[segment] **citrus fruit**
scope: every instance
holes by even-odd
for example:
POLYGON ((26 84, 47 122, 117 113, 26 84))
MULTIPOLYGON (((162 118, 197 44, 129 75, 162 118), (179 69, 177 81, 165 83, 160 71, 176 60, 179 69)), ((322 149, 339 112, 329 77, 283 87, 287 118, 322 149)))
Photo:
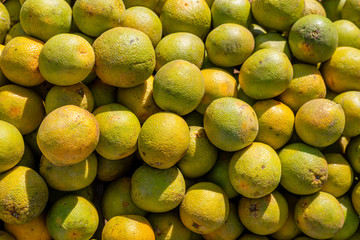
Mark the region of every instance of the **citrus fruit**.
MULTIPOLYGON (((9 84, 9 81, 6 77, 1 70, 1 67, 0 70, 0 86, 4 86, 3 85, 9 84)), ((0 44, 0 56, 2 52, 5 47, 4 45, 0 44)))
POLYGON ((255 46, 254 51, 259 51, 257 50, 269 48, 276 49, 280 51, 285 53, 289 59, 290 60, 292 59, 292 55, 291 52, 287 38, 286 38, 279 33, 274 32, 270 32, 255 37, 255 46))
POLYGON ((243 225, 241 224, 237 211, 237 207, 234 203, 230 202, 229 203, 229 214, 227 219, 223 225, 219 228, 212 232, 208 234, 204 234, 201 236, 203 236, 205 240, 224 240, 237 239, 242 233, 245 229, 243 225))
POLYGON ((91 112, 93 111, 94 107, 94 99, 92 93, 88 87, 84 83, 79 82, 79 83, 73 85, 67 86, 55 86, 50 89, 46 96, 45 101, 45 110, 47 114, 59 107, 67 105, 75 105, 83 108, 91 112))
POLYGON ((24 224, 38 217, 44 209, 48 200, 48 188, 45 181, 43 179, 37 172, 29 168, 21 166, 16 166, 8 171, 0 174, 0 219, 6 223, 13 224, 24 224))
POLYGON ((340 104, 345 114, 345 127, 342 135, 350 137, 354 137, 355 136, 360 135, 360 130, 358 127, 360 123, 360 91, 348 91, 340 94, 333 99, 334 102, 340 104))
POLYGON ((360 206, 359 202, 360 204, 359 198, 360 200, 360 183, 358 182, 355 186, 352 191, 352 196, 351 194, 352 199, 352 203, 354 208, 358 215, 359 215, 360 211, 360 206))
POLYGON ((18 22, 10 28, 10 29, 6 35, 5 39, 4 44, 6 44, 11 40, 16 37, 23 36, 27 36, 27 35, 22 28, 20 22, 18 22))
POLYGON ((160 213, 151 213, 148 217, 148 219, 154 230, 156 240, 170 240, 174 239, 190 240, 191 238, 191 231, 184 226, 180 219, 179 214, 178 212, 172 211, 168 211, 170 212, 160 213))
POLYGON ((47 41, 41 51, 39 58, 39 69, 42 75, 47 81, 56 85, 66 86, 75 84, 85 79, 91 72, 95 62, 95 54, 89 42, 80 36, 73 34, 58 34, 47 41))
POLYGON ((153 230, 149 222, 145 217, 137 215, 123 215, 121 216, 116 216, 109 220, 105 225, 102 231, 102 240, 116 240, 120 239, 127 240, 155 240, 155 235, 153 230))
POLYGON ((336 197, 339 197, 345 194, 350 188, 353 182, 354 176, 351 166, 347 161, 341 154, 333 153, 324 154, 328 164, 328 178, 322 187, 321 190, 329 193, 336 197))
POLYGON ((26 86, 34 86, 39 84, 45 81, 39 70, 39 56, 44 44, 40 41, 34 38, 28 37, 16 37, 9 42, 8 42, 2 52, 0 59, 0 66, 2 71, 7 78, 11 81, 19 85, 26 86))
POLYGON ((97 170, 97 159, 95 154, 93 153, 81 162, 72 165, 66 166, 58 166, 52 163, 43 155, 40 160, 39 172, 50 187, 62 191, 74 191, 79 190, 86 187, 91 184, 94 180, 96 176, 97 170))
POLYGON ((204 57, 205 46, 202 40, 197 36, 191 33, 185 32, 177 32, 168 35, 162 38, 155 48, 156 58, 156 63, 155 70, 158 71, 162 66, 171 61, 181 59, 189 62, 194 64, 199 68, 201 68, 203 63, 204 57))
POLYGON ((94 100, 94 109, 95 109, 103 105, 105 105, 116 102, 116 96, 117 88, 113 86, 103 83, 101 79, 97 78, 87 86, 89 87, 89 88, 92 93, 94 100))
POLYGON ((131 181, 130 177, 123 177, 113 181, 109 184, 104 192, 102 199, 102 212, 105 218, 105 219, 109 220, 113 217, 121 215, 127 215, 132 214, 144 216, 146 212, 137 206, 136 206, 131 197, 131 181))
POLYGON ((267 32, 263 27, 258 24, 254 23, 251 23, 249 27, 250 32, 253 34, 254 38, 255 38, 260 35, 266 34, 267 32))
POLYGON ((150 76, 145 82, 137 86, 130 88, 117 88, 116 101, 121 104, 130 109, 136 116, 140 122, 140 123, 144 123, 146 119, 155 113, 162 111, 156 104, 153 95, 153 83, 154 77, 150 76))
POLYGON ((232 152, 228 152, 220 151, 218 155, 218 158, 213 168, 206 174, 206 178, 207 180, 216 184, 222 188, 228 197, 230 199, 235 197, 239 195, 239 194, 231 183, 229 177, 229 167, 230 161, 233 155, 233 153, 232 152))
POLYGON ((294 74, 290 84, 288 88, 282 93, 278 97, 279 100, 291 108, 294 112, 298 111, 301 106, 308 101, 318 98, 324 98, 327 92, 325 83, 323 78, 319 70, 314 66, 308 64, 298 63, 293 65, 294 74))
POLYGON ((195 184, 188 189, 179 209, 180 211, 180 216, 181 220, 186 227, 192 231, 199 234, 207 234, 212 232, 221 227, 225 222, 228 217, 229 213, 229 203, 228 198, 225 193, 220 187, 213 183, 209 182, 200 182, 195 184))
POLYGON ((302 15, 304 16, 314 14, 320 15, 326 17, 326 12, 324 8, 321 3, 316 0, 304 0, 305 6, 304 4, 304 9, 302 15))
POLYGON ((114 181, 116 179, 123 176, 130 170, 132 165, 133 165, 134 159, 134 154, 118 160, 109 160, 99 155, 98 156, 98 165, 97 174, 96 178, 101 181, 106 182, 114 181))
POLYGON ((94 116, 85 109, 72 105, 67 105, 56 109, 47 115, 41 124, 38 130, 37 141, 39 147, 41 151, 50 162, 59 166, 71 165, 82 161, 88 157, 95 149, 99 140, 99 126, 94 116))
POLYGON ((295 206, 298 200, 298 196, 290 194, 289 192, 284 192, 284 196, 287 202, 288 206, 288 217, 285 222, 283 226, 277 231, 270 236, 274 237, 276 239, 294 239, 295 237, 301 233, 300 229, 297 227, 294 216, 294 212, 295 206))
POLYGON ((293 23, 298 20, 301 16, 304 8, 304 0, 292 0, 288 1, 274 0, 252 0, 251 7, 252 13, 255 19, 260 25, 264 27, 281 31, 289 30, 293 23))
POLYGON ((346 1, 347 0, 323 0, 321 3, 323 6, 326 12, 326 16, 332 21, 335 21, 341 19, 341 11, 346 1))
POLYGON ((1 45, 3 43, 7 33, 9 31, 10 27, 10 16, 8 11, 3 3, 1 3, 0 6, 0 14, 1 18, 0 25, 0 41, 1 45))
POLYGON ((38 94, 31 90, 17 85, 10 84, 0 87, 0 120, 8 122, 15 126, 23 135, 31 132, 38 128, 44 117, 45 113, 43 101, 38 94))
POLYGON ((183 117, 183 118, 189 126, 198 126, 202 127, 203 125, 203 115, 196 111, 192 111, 192 112, 184 116, 183 117))
POLYGON ((327 162, 323 154, 318 149, 303 143, 294 143, 287 145, 280 150, 279 155, 282 169, 281 180, 281 185, 289 192, 299 195, 305 195, 314 193, 320 190, 328 177, 328 169, 327 162))
POLYGON ((360 173, 360 136, 359 136, 352 138, 346 148, 346 156, 349 162, 350 162, 353 169, 356 173, 360 173))
POLYGON ((222 24, 227 23, 233 23, 241 25, 247 28, 250 24, 252 19, 251 14, 251 5, 249 1, 243 0, 217 0, 213 2, 211 8, 212 20, 212 24, 213 28, 215 28, 222 24))
POLYGON ((206 109, 212 101, 218 98, 225 97, 237 97, 237 83, 234 77, 226 71, 220 68, 208 68, 206 69, 202 69, 201 72, 204 78, 205 88, 205 92, 203 97, 200 103, 196 109, 199 113, 204 114, 206 109))
POLYGON ((159 169, 153 168, 147 165, 143 165, 135 170, 131 178, 131 197, 134 203, 140 208, 146 211, 153 212, 166 212, 171 210, 178 206, 184 198, 185 192, 185 180, 179 168, 173 167, 166 169, 159 169))
POLYGON ((360 28, 360 8, 359 1, 357 0, 346 0, 344 4, 341 11, 341 17, 344 19, 352 21, 356 26, 360 28))
POLYGON ((36 170, 38 166, 38 162, 33 152, 29 146, 29 145, 25 143, 24 146, 25 146, 24 150, 24 154, 23 154, 21 159, 20 160, 16 165, 17 166, 23 166, 31 168, 35 170, 36 170))
POLYGON ((196 178, 201 176, 207 173, 214 165, 217 159, 218 150, 208 139, 206 135, 205 131, 203 127, 194 126, 190 126, 190 142, 189 147, 185 154, 177 164, 177 166, 181 171, 184 177, 191 178, 196 178))
POLYGON ((96 151, 102 156, 110 160, 116 160, 130 155, 136 151, 137 147, 137 141, 140 131, 140 123, 135 115, 127 108, 120 104, 116 103, 112 103, 107 105, 104 105, 96 109, 93 113, 99 125, 100 135, 99 141, 96 147, 96 151))
POLYGON ((29 240, 37 239, 38 240, 50 240, 52 239, 47 229, 46 224, 46 215, 44 211, 43 213, 31 221, 27 223, 23 224, 4 224, 4 228, 5 228, 7 232, 11 233, 16 239, 29 240))
POLYGON ((73 19, 76 25, 80 30, 82 32, 89 36, 96 37, 100 36, 104 32, 110 29, 121 26, 124 20, 125 14, 125 6, 122 0, 76 0, 73 7, 73 19))
POLYGON ((291 28, 289 35, 289 42, 290 48, 294 56, 299 60, 306 63, 314 64, 328 60, 332 56, 336 49, 338 44, 338 34, 336 29, 332 22, 327 18, 323 16, 311 14, 303 17, 294 23, 294 24, 291 28))
POLYGON ((205 91, 204 79, 199 68, 195 65, 185 60, 174 60, 164 65, 155 75, 153 85, 153 96, 156 103, 160 108, 166 111, 170 111, 180 115, 185 115, 194 110, 200 103, 205 91))
POLYGON ((353 90, 360 91, 359 80, 360 74, 357 70, 357 67, 360 63, 360 49, 349 47, 338 47, 335 52, 330 59, 323 64, 321 70, 326 84, 328 88, 335 92, 340 93, 345 91, 349 91, 353 90))
POLYGON ((51 206, 57 201, 63 197, 66 196, 70 195, 74 195, 82 197, 90 201, 93 201, 94 199, 94 189, 93 185, 88 185, 88 186, 79 190, 75 191, 62 191, 54 189, 50 187, 49 188, 49 199, 48 203, 50 207, 51 206))
POLYGON ((354 235, 358 228, 360 222, 359 217, 352 205, 350 197, 346 195, 343 196, 339 198, 338 199, 338 200, 344 213, 344 224, 342 228, 337 232, 333 238, 330 239, 334 240, 349 239, 350 237, 354 235))
POLYGON ((162 25, 158 15, 152 11, 148 8, 140 6, 134 6, 126 9, 124 22, 122 24, 123 27, 128 27, 132 28, 137 29, 147 34, 151 41, 154 47, 155 47, 161 39, 162 35, 162 25))
POLYGON ((20 161, 23 156, 25 147, 23 138, 21 134, 18 129, 11 124, 7 122, 0 120, 0 133, 1 131, 0 138, 0 172, 6 171, 12 168, 20 161))
POLYGON ((172 33, 177 32, 187 32, 192 33, 203 39, 204 39, 211 27, 211 13, 210 9, 205 0, 167 0, 164 4, 161 11, 160 15, 160 19, 162 23, 163 29, 163 33, 165 36, 172 33))
POLYGON ((176 164, 184 155, 189 147, 190 139, 190 135, 188 126, 184 120, 179 116, 173 113, 165 112, 160 112, 152 115, 145 121, 141 128, 138 140, 138 150, 142 159, 151 166, 162 169, 170 168, 176 164))
POLYGON ((290 108, 286 105, 280 102, 273 99, 258 101, 254 104, 252 106, 257 116, 259 124, 259 131, 257 136, 255 140, 267 144, 274 149, 278 149, 285 145, 290 139, 293 133, 294 129, 294 121, 295 119, 294 114, 290 108))
POLYGON ((238 192, 243 196, 250 198, 260 198, 274 191, 280 182, 281 174, 281 162, 276 152, 269 146, 263 143, 254 142, 249 146, 239 151, 234 153, 229 164, 229 178, 231 183, 236 190, 238 192))
POLYGON ((146 1, 138 0, 123 0, 123 1, 125 5, 126 9, 128 9, 135 6, 142 6, 152 10, 154 10, 157 5, 159 4, 160 0, 150 0, 146 1))
POLYGON ((98 226, 99 221, 99 217, 97 211, 91 202, 82 197, 74 195, 69 195, 61 198, 52 205, 47 214, 46 219, 46 225, 49 232, 52 238, 56 240, 65 239, 90 239, 95 232, 98 226))
POLYGON ((295 129, 300 138, 306 143, 313 146, 318 147, 325 147, 330 145, 334 143, 342 134, 344 130, 345 122, 345 115, 341 105, 327 99, 314 99, 309 101, 302 105, 296 114, 295 119, 295 129))
POLYGON ((265 236, 259 235, 258 235, 250 233, 245 234, 241 235, 239 239, 237 240, 268 240, 270 239, 265 236))
POLYGON ((241 66, 238 79, 241 87, 245 94, 254 99, 263 99, 272 98, 284 92, 288 87, 293 77, 293 69, 291 63, 286 54, 277 50, 271 48, 269 49, 262 49, 257 51, 247 58, 243 65, 241 66))
POLYGON ((95 56, 96 74, 104 83, 118 87, 133 87, 142 83, 151 76, 155 67, 155 52, 150 39, 146 34, 136 29, 120 27, 116 27, 105 32, 99 37, 95 41, 93 45, 95 56))
POLYGON ((319 191, 319 192, 306 196, 301 197, 298 201, 295 208, 295 212, 294 216, 297 224, 301 231, 307 235, 313 238, 320 239, 327 239, 335 236, 336 233, 343 227, 344 221, 344 213, 341 206, 339 202, 335 197, 330 194, 325 192, 319 191))
POLYGON ((3 3, 7 10, 9 14, 10 18, 10 26, 12 26, 20 21, 20 16, 19 18, 20 12, 20 10, 21 6, 20 1, 16 0, 8 0, 3 3))
POLYGON ((250 56, 254 49, 255 44, 254 39, 250 31, 246 28, 238 24, 230 23, 225 23, 213 29, 208 35, 206 39, 205 44, 208 56, 211 62, 218 66, 223 67, 231 67, 236 66, 241 64, 250 56))
POLYGON ((275 191, 263 197, 255 199, 251 198, 247 198, 243 196, 240 199, 238 207, 238 213, 242 224, 249 230, 253 233, 261 235, 266 235, 271 234, 279 230, 285 223, 288 216, 288 205, 285 198, 277 191, 275 191))
POLYGON ((224 151, 237 151, 251 144, 255 139, 258 132, 258 121, 254 110, 246 103, 238 99, 229 97, 224 97, 215 100, 209 105, 204 114, 204 124, 205 132, 208 138, 215 146, 224 151))
POLYGON ((338 33, 338 46, 346 46, 353 47, 359 49, 360 49, 360 29, 352 22, 348 20, 342 19, 340 20, 336 21, 335 20, 334 25, 338 33))
POLYGON ((41 40, 45 42, 52 37, 58 34, 63 33, 67 33, 70 31, 72 19, 72 10, 70 6, 66 1, 60 0, 27 0, 22 6, 20 10, 20 22, 25 33, 36 38, 41 40))

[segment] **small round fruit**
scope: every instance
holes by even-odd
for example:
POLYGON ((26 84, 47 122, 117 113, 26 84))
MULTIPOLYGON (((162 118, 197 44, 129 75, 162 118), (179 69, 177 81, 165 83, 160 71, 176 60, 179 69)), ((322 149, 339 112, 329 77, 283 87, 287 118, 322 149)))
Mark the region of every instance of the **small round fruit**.
POLYGON ((64 33, 68 33, 71 28, 72 16, 72 10, 70 6, 66 1, 60 0, 27 0, 22 6, 20 10, 20 20, 22 27, 26 34, 32 36, 45 42, 52 37, 58 34, 64 33))
POLYGON ((254 142, 249 146, 235 153, 232 158, 229 165, 229 177, 230 181, 236 190, 243 196, 250 198, 260 198, 273 192, 280 182, 281 174, 281 162, 276 152, 270 146, 263 143, 254 142))
POLYGON ((281 185, 288 191, 295 194, 301 195, 305 195, 314 193, 320 190, 326 181, 328 177, 328 169, 327 162, 323 154, 316 148, 307 145, 302 143, 293 143, 286 146, 280 150, 279 155, 281 162, 282 171, 281 180, 281 185))
POLYGON ((53 86, 49 91, 46 96, 45 101, 45 110, 47 115, 52 111, 62 106, 69 105, 75 105, 83 108, 91 112, 93 111, 94 107, 94 98, 89 88, 84 84, 80 82, 76 84, 68 86, 53 86))
POLYGON ((289 44, 292 52, 295 57, 299 60, 307 63, 314 64, 328 60, 332 56, 336 49, 338 44, 338 34, 336 29, 332 22, 327 18, 323 16, 311 14, 303 17, 297 21, 292 27, 289 34, 289 44))
POLYGON ((166 212, 171 210, 178 206, 184 198, 185 192, 185 181, 183 176, 179 169, 175 167, 173 167, 166 169, 159 169, 153 168, 147 165, 144 165, 135 170, 135 171, 131 178, 131 197, 134 203, 140 208, 146 211, 153 212, 166 212))
POLYGON ((288 142, 292 135, 294 130, 294 121, 295 119, 293 111, 286 105, 280 102, 272 99, 265 100, 259 101, 252 105, 253 108, 257 116, 259 124, 259 131, 257 136, 255 140, 267 144, 274 149, 278 149, 285 145, 288 142))
POLYGON ((102 212, 105 218, 105 219, 109 220, 116 216, 123 215, 127 215, 131 214, 144 216, 147 212, 136 206, 131 197, 131 181, 130 177, 122 177, 110 183, 105 190, 102 199, 102 212))
POLYGON ((333 99, 334 102, 340 104, 344 112, 345 116, 345 126, 344 130, 342 134, 343 136, 352 137, 359 135, 360 135, 360 130, 358 126, 360 126, 360 91, 348 91, 340 94, 333 99))
POLYGON ((225 151, 237 151, 251 144, 258 133, 258 121, 254 110, 246 103, 239 99, 228 97, 224 97, 215 100, 209 105, 204 114, 204 127, 208 138, 218 148, 225 151))
POLYGON ((353 189, 351 197, 352 197, 352 203, 354 208, 358 215, 360 215, 360 183, 358 182, 353 189))
POLYGON ((179 115, 185 115, 196 109, 196 108, 200 103, 204 95, 205 89, 204 79, 199 68, 192 63, 182 60, 174 60, 164 65, 155 75, 153 85, 153 96, 157 105, 164 110, 174 112, 179 115))
POLYGON ((288 205, 285 198, 279 192, 275 191, 270 194, 258 199, 247 198, 243 196, 240 199, 238 207, 238 212, 240 219, 242 223, 247 229, 256 234, 265 235, 271 234, 279 230, 285 223, 288 216, 288 205))
POLYGON ((357 0, 347 0, 344 4, 341 11, 341 15, 342 19, 346 19, 352 21, 356 26, 360 28, 360 8, 359 1, 357 0))
POLYGON ((39 172, 50 187, 62 191, 76 191, 86 187, 90 185, 94 180, 96 176, 97 170, 97 160, 96 156, 93 152, 92 154, 82 161, 78 163, 67 166, 58 166, 52 163, 43 155, 40 160, 39 172))
POLYGON ((254 38, 250 31, 246 28, 238 24, 230 23, 226 23, 217 27, 210 32, 207 37, 205 43, 206 48, 208 56, 211 62, 218 66, 223 67, 233 67, 241 64, 250 56, 254 49, 255 43, 254 38))
POLYGON ((93 113, 99 125, 100 134, 99 141, 96 147, 96 151, 102 156, 110 160, 115 160, 123 158, 129 156, 137 150, 137 142, 140 131, 141 126, 139 121, 135 115, 127 108, 120 104, 116 103, 112 103, 107 105, 102 106, 96 109, 93 113))
POLYGON ((262 49, 252 54, 244 63, 240 68, 239 77, 239 83, 245 94, 254 99, 263 99, 272 98, 284 92, 288 87, 293 77, 293 69, 291 63, 286 54, 274 49, 271 48, 267 49, 262 49))
POLYGON ((313 146, 318 147, 325 147, 330 145, 337 141, 343 133, 345 125, 345 115, 341 105, 327 99, 315 99, 307 102, 301 106, 296 115, 295 120, 295 129, 299 137, 306 143, 313 146))
POLYGON ((139 85, 151 76, 155 67, 155 52, 150 39, 145 33, 135 29, 122 27, 117 27, 106 31, 96 39, 93 45, 95 56, 96 74, 104 83, 118 87, 133 87, 139 85))
POLYGON ((11 124, 7 122, 0 120, 0 133, 1 131, 0 138, 0 173, 8 170, 12 168, 20 161, 23 156, 25 148, 23 137, 17 128, 11 124))
POLYGON ((123 215, 121 216, 116 216, 110 219, 105 225, 102 231, 102 240, 113 240, 126 239, 147 240, 155 240, 155 235, 153 230, 149 222, 145 217, 137 215, 123 215))
POLYGON ((0 6, 0 14, 1 18, 0 25, 0 43, 3 43, 6 35, 8 32, 10 28, 10 16, 8 11, 3 3, 1 3, 0 6))
POLYGON ((11 81, 19 85, 26 86, 33 86, 38 85, 45 81, 39 70, 39 56, 44 45, 44 43, 34 38, 25 36, 23 37, 19 36, 14 38, 8 42, 2 52, 0 59, 0 66, 2 71, 7 78, 11 81))
POLYGON ((321 3, 316 0, 304 0, 305 6, 304 4, 304 9, 302 14, 303 16, 307 15, 314 14, 320 15, 326 17, 326 12, 324 8, 321 3))
POLYGON ((270 32, 269 33, 263 34, 255 37, 255 47, 254 51, 259 51, 257 50, 269 48, 276 49, 280 51, 285 53, 289 59, 290 60, 292 59, 292 55, 291 52, 287 38, 283 36, 280 33, 270 32))
POLYGON ((37 141, 39 148, 49 161, 56 165, 60 166, 71 165, 82 161, 90 155, 95 149, 99 140, 99 127, 95 118, 91 113, 84 109, 73 105, 67 105, 56 109, 46 116, 42 122, 38 130, 37 141))
POLYGON ((126 175, 131 168, 134 162, 134 156, 136 154, 133 154, 129 156, 118 160, 109 160, 105 158, 104 158, 100 155, 98 155, 98 163, 97 174, 96 178, 101 181, 106 182, 111 182, 122 176, 126 175))
POLYGON ((212 169, 217 159, 218 154, 218 150, 208 139, 206 135, 205 131, 203 127, 193 126, 189 126, 190 134, 190 142, 189 147, 185 154, 177 164, 183 175, 187 178, 196 178, 202 176, 212 169))
POLYGON ((189 127, 185 121, 179 116, 173 113, 165 112, 161 112, 152 115, 145 121, 141 128, 138 140, 138 148, 141 158, 148 164, 153 167, 164 169, 174 166, 184 155, 189 147, 190 139, 189 127))
POLYGON ((356 26, 353 22, 352 22, 348 20, 342 19, 337 21, 336 22, 335 20, 334 25, 337 30, 338 34, 338 46, 346 46, 353 47, 359 49, 360 49, 360 28, 356 26))
POLYGON ((73 19, 76 25, 80 30, 87 35, 94 37, 98 37, 104 32, 109 29, 121 26, 124 20, 125 14, 125 6, 122 0, 105 0, 107 1, 99 0, 76 0, 73 7, 73 19))
POLYGON ((24 224, 34 219, 40 215, 44 209, 47 203, 49 194, 47 184, 37 172, 30 168, 21 166, 17 166, 8 171, 0 174, 0 219, 6 223, 13 224, 24 224))
POLYGON ((41 123, 45 115, 44 105, 43 101, 39 95, 30 89, 22 87, 17 85, 10 84, 0 87, 0 120, 8 122, 15 126, 23 135, 30 133, 37 129, 41 123))
POLYGON ((186 32, 177 32, 168 35, 162 38, 158 44, 155 49, 156 57, 156 65, 155 70, 157 71, 164 65, 169 62, 180 59, 187 61, 194 64, 199 68, 201 68, 203 64, 205 47, 204 42, 197 36, 193 34, 186 32))
POLYGON ((251 6, 252 13, 256 21, 262 26, 280 31, 285 31, 290 29, 294 22, 301 18, 304 7, 304 0, 290 0, 286 1, 276 0, 253 0, 251 6))
POLYGON ((359 83, 360 73, 357 69, 360 63, 360 50, 352 47, 338 47, 332 57, 322 65, 321 71, 323 75, 326 84, 328 88, 335 92, 339 93, 353 90, 360 91, 360 85, 359 83))
POLYGON ((140 30, 148 35, 154 47, 155 47, 161 39, 162 35, 162 25, 160 20, 157 14, 148 8, 140 6, 134 6, 126 9, 125 14, 124 21, 122 24, 123 27, 128 27, 140 30))
POLYGON ((189 32, 194 34, 203 39, 207 34, 211 27, 211 12, 209 7, 205 0, 167 0, 164 4, 161 11, 160 17, 163 27, 163 34, 166 35, 176 32, 189 32))
POLYGON ((44 45, 39 56, 39 69, 42 76, 49 82, 56 85, 67 86, 79 83, 87 77, 93 69, 95 61, 95 56, 93 48, 87 40, 80 36, 73 34, 58 34, 47 41, 44 45))
POLYGON ((61 198, 52 205, 47 214, 46 221, 47 228, 52 238, 57 239, 69 239, 75 237, 79 239, 90 239, 95 232, 98 226, 99 221, 99 217, 96 209, 91 202, 80 196, 73 195, 69 195, 61 198))
POLYGON ((301 197, 296 205, 294 217, 295 217, 298 226, 302 232, 311 237, 317 239, 327 239, 335 236, 336 233, 343 227, 344 221, 344 213, 341 206, 339 202, 335 197, 330 194, 325 192, 319 191, 319 192, 306 196, 301 197))
POLYGON ((222 24, 227 23, 233 23, 241 25, 245 27, 249 27, 252 19, 251 14, 251 5, 249 1, 245 0, 215 0, 211 7, 212 20, 212 24, 213 28, 215 28, 222 24))
POLYGON ((215 184, 208 182, 200 182, 195 184, 188 189, 184 198, 180 206, 180 218, 184 225, 192 231, 199 234, 207 234, 214 231, 220 227, 224 224, 229 214, 229 203, 228 198, 224 192, 220 187, 215 184))
POLYGON ((351 138, 349 143, 346 148, 346 156, 350 163, 353 169, 356 173, 360 173, 360 136, 356 136, 358 137, 351 138))
POLYGON ((199 113, 204 114, 206 109, 210 104, 214 100, 223 97, 234 97, 236 98, 238 94, 237 89, 237 83, 234 77, 229 73, 225 70, 218 68, 208 68, 206 69, 202 69, 201 72, 204 78, 205 88, 205 92, 203 97, 200 103, 196 109, 199 113))
POLYGON ((318 98, 325 98, 327 92, 325 83, 323 78, 320 72, 317 67, 312 65, 299 63, 297 64, 293 64, 293 68, 294 74, 290 84, 288 88, 282 93, 278 97, 279 100, 291 108, 295 113, 305 103, 311 100, 318 98))

